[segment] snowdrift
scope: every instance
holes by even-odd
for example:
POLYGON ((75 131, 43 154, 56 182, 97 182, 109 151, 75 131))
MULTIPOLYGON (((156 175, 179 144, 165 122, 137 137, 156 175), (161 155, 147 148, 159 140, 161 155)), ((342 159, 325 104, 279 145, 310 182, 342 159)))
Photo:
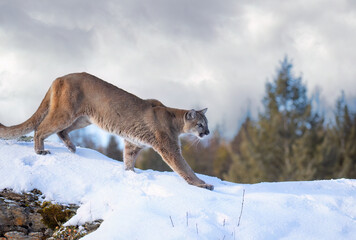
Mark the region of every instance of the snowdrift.
POLYGON ((28 191, 37 188, 45 194, 46 199, 60 203, 75 203, 81 205, 76 214, 67 224, 74 225, 97 219, 105 220, 98 230, 84 237, 84 239, 226 239, 356 239, 356 180, 341 179, 337 180, 301 182, 265 183, 248 185, 231 183, 210 176, 198 175, 205 181, 214 185, 216 190, 212 191, 191 186, 173 172, 142 171, 138 169, 134 172, 125 172, 122 163, 108 158, 93 150, 78 148, 76 154, 70 153, 62 144, 46 142, 46 146, 51 151, 51 155, 41 156, 34 154, 33 143, 0 140, 0 189, 11 188, 17 192, 28 191))

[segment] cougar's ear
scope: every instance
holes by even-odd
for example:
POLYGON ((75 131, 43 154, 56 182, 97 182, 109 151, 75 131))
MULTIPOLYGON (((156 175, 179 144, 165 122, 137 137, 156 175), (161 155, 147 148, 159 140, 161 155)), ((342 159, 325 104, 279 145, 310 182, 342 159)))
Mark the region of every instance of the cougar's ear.
POLYGON ((187 120, 192 120, 196 118, 196 112, 193 108, 192 110, 188 111, 185 116, 187 120))
POLYGON ((205 108, 199 111, 200 112, 203 114, 205 114, 207 112, 208 108, 205 108))

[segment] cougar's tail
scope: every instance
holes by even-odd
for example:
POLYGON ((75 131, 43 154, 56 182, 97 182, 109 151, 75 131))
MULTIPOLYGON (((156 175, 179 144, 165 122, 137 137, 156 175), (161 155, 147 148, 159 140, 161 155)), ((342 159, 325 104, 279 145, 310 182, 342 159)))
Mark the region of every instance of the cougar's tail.
POLYGON ((47 115, 50 103, 51 87, 46 94, 39 107, 35 113, 26 121, 21 124, 16 125, 8 127, 5 126, 0 123, 0 138, 5 139, 12 139, 17 138, 29 133, 35 129, 37 128, 37 127, 42 121, 46 115, 47 115))

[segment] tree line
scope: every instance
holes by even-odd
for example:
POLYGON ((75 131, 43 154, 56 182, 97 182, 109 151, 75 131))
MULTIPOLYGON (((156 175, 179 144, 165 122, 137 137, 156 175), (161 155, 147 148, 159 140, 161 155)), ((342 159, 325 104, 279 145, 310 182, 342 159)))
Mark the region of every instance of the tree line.
MULTIPOLYGON (((263 109, 255 120, 248 115, 233 139, 229 141, 222 137, 218 129, 214 131, 208 143, 195 140, 182 139, 182 154, 194 171, 200 173, 218 177, 228 181, 244 183, 254 183, 264 181, 281 181, 344 178, 356 178, 356 113, 349 109, 344 93, 337 99, 332 119, 326 120, 324 113, 316 110, 312 100, 307 95, 307 89, 300 76, 295 77, 292 70, 293 65, 286 57, 280 64, 276 75, 272 81, 267 83, 265 87, 265 94, 262 100, 263 109)), ((112 158, 122 161, 122 151, 116 138, 112 135, 106 147, 96 146, 91 138, 82 134, 74 133, 77 143, 82 146, 96 149, 112 158)), ((159 155, 151 149, 146 149, 141 152, 137 161, 136 167, 143 169, 153 169, 163 171, 171 170, 163 161, 159 155)))

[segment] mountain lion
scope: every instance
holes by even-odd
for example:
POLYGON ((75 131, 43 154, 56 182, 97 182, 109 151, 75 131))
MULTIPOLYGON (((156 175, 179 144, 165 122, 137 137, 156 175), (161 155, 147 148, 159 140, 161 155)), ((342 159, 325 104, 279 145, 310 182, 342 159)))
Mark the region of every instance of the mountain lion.
POLYGON ((76 148, 70 139, 68 133, 76 129, 83 128, 93 123, 107 131, 118 135, 124 138, 124 164, 126 170, 134 170, 135 161, 140 150, 146 146, 150 146, 161 155, 163 159, 170 167, 190 184, 207 189, 213 190, 213 186, 206 183, 198 178, 182 156, 180 146, 179 135, 183 133, 191 133, 201 138, 209 133, 207 120, 205 116, 207 108, 199 111, 191 110, 184 110, 167 107, 157 100, 144 100, 94 76, 87 73, 74 73, 56 79, 52 84, 41 103, 38 109, 28 120, 21 124, 9 127, 0 124, 0 138, 8 139, 17 138, 34 130, 35 153, 44 155, 50 152, 44 149, 44 139, 57 132, 58 137, 63 141, 70 151, 75 152, 76 148))

